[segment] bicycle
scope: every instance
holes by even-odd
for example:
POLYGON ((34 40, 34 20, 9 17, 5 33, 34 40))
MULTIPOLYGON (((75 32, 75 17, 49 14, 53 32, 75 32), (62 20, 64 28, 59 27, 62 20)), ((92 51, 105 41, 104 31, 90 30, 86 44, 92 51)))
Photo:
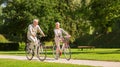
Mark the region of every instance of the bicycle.
MULTIPOLYGON (((62 46, 60 44, 60 49, 62 47, 62 51, 64 52, 64 57, 65 55, 66 60, 70 60, 71 58, 71 49, 69 43, 69 38, 71 37, 63 37, 62 44, 62 46)), ((60 52, 58 51, 57 53, 56 51, 57 46, 56 46, 54 41, 53 48, 53 55, 56 60, 58 60, 58 59, 60 56, 60 52)))
POLYGON ((46 50, 45 44, 40 41, 40 38, 41 40, 42 36, 37 36, 38 41, 38 45, 36 47, 35 44, 33 49, 30 48, 30 42, 31 41, 27 40, 25 48, 26 56, 28 60, 32 60, 35 54, 35 51, 36 53, 37 58, 41 61, 44 61, 45 60, 47 55, 46 50), (36 51, 35 50, 36 48, 36 51))

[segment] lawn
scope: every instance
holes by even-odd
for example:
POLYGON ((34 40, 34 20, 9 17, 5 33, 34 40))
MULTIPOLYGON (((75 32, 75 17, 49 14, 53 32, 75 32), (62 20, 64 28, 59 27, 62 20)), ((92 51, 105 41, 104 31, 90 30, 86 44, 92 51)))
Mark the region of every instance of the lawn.
POLYGON ((72 52, 72 58, 75 59, 82 59, 95 60, 99 60, 112 61, 120 61, 120 49, 99 49, 89 50, 85 50, 81 51, 77 49, 73 49, 72 52))
POLYGON ((66 64, 61 63, 63 64, 59 63, 54 63, 42 62, 34 61, 30 61, 24 60, 26 61, 20 60, 6 59, 0 59, 0 67, 92 67, 94 66, 80 65, 66 64))
MULTIPOLYGON (((72 59, 79 59, 92 60, 98 60, 111 61, 119 61, 120 63, 120 49, 93 49, 89 50, 91 49, 86 49, 82 51, 77 49, 73 49, 71 50, 72 52, 72 59)), ((25 51, 0 51, 0 54, 4 54, 15 55, 25 55, 24 52, 25 51)), ((47 50, 47 56, 50 57, 54 57, 52 55, 52 51, 51 50, 47 50)), ((64 55, 62 55, 62 58, 64 58, 64 55)))

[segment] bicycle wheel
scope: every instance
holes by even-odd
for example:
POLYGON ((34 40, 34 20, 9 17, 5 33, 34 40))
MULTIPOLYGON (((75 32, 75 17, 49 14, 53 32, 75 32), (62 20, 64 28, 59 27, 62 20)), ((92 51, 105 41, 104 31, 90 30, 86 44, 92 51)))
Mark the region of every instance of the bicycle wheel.
POLYGON ((44 44, 42 42, 37 48, 37 56, 40 61, 44 61, 45 60, 47 55, 46 52, 46 48, 44 44))
POLYGON ((32 60, 32 59, 34 55, 34 51, 33 50, 29 48, 29 43, 26 43, 25 52, 26 52, 26 56, 28 60, 32 60))
POLYGON ((69 45, 65 45, 64 47, 64 51, 63 49, 66 60, 70 60, 71 58, 71 50, 69 45))
POLYGON ((58 60, 59 56, 60 58, 59 52, 56 52, 56 50, 57 46, 55 45, 53 45, 53 55, 56 60, 58 60))

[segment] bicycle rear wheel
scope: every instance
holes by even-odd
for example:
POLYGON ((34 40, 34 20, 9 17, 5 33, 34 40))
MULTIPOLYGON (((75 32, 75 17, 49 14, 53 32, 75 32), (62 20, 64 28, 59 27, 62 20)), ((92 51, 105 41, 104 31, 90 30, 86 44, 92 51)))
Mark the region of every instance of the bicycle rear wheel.
POLYGON ((25 49, 26 57, 28 60, 32 60, 32 59, 34 55, 34 52, 31 48, 30 50, 29 43, 26 43, 25 49))
POLYGON ((42 42, 37 48, 37 56, 40 61, 44 61, 45 60, 47 55, 46 50, 46 48, 44 44, 42 42))
POLYGON ((56 49, 57 47, 54 43, 53 48, 53 55, 56 60, 58 60, 59 56, 60 58, 59 52, 56 52, 56 49))
POLYGON ((71 58, 71 50, 69 45, 65 45, 64 47, 64 51, 63 49, 66 60, 70 60, 71 58))

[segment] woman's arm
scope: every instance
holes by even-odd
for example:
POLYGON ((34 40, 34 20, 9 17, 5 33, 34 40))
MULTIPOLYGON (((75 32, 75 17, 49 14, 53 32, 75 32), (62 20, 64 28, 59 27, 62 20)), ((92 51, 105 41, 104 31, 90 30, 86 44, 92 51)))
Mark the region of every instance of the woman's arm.
POLYGON ((66 35, 70 35, 63 29, 61 29, 62 33, 66 35))
POLYGON ((68 34, 65 30, 61 29, 63 34, 64 34, 68 37, 70 37, 72 36, 68 34))

